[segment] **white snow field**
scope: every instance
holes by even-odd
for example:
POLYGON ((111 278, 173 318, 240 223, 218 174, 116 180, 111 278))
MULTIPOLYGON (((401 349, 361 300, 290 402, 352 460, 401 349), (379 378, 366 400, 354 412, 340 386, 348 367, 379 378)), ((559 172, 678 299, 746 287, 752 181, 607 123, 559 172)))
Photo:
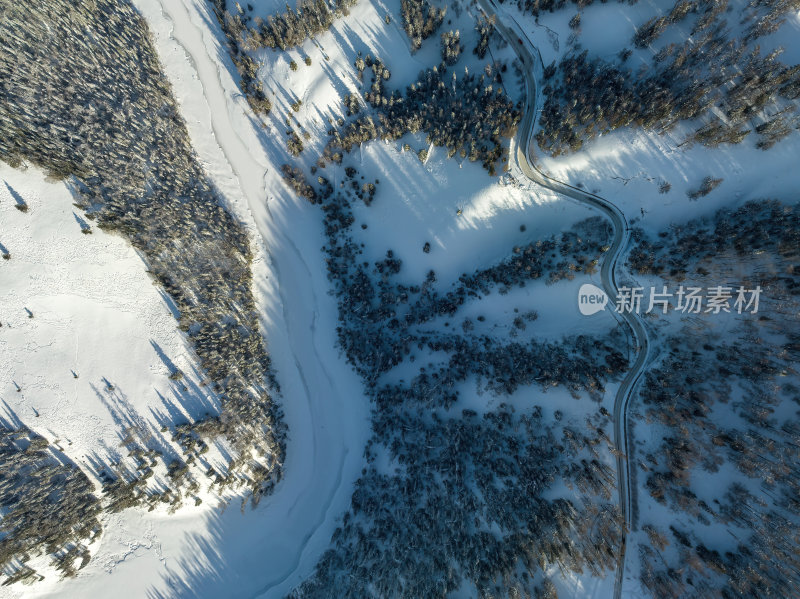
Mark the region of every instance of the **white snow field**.
MULTIPOLYGON (((202 378, 196 371, 190 350, 178 329, 168 302, 146 273, 144 263, 126 241, 92 226, 90 235, 81 231, 92 224, 80 217, 64 184, 48 182, 43 173, 31 168, 25 172, 0 164, 0 249, 11 256, 0 263, 0 418, 10 422, 19 419, 56 446, 93 476, 98 461, 111 462, 121 453, 120 443, 129 425, 151 433, 163 448, 170 445, 160 431, 162 424, 183 415, 200 416, 217 408, 213 396, 201 390, 202 378), (176 367, 186 374, 179 386, 168 378, 176 367), (28 206, 26 213, 14 208, 22 203, 28 206)), ((142 554, 142 566, 151 567, 162 559, 162 515, 130 511, 103 519, 106 533, 91 568, 110 571, 117 563, 142 554)), ((38 571, 57 581, 57 576, 44 560, 35 563, 38 571)), ((186 517, 197 518, 208 508, 188 508, 181 511, 186 517)), ((31 594, 18 586, 1 591, 8 595, 31 594)))
MULTIPOLYGON (((279 597, 310 573, 333 531, 335 519, 348 506, 353 481, 360 471, 368 427, 367 408, 358 379, 335 350, 335 304, 327 289, 317 214, 304 206, 302 211, 286 189, 270 215, 265 199, 267 187, 281 188, 234 83, 220 59, 227 56, 211 30, 204 2, 187 7, 173 1, 164 9, 153 1, 138 5, 150 23, 166 73, 173 84, 196 149, 206 169, 262 245, 254 267, 264 332, 282 389, 281 402, 290 433, 283 481, 257 508, 240 513, 238 502, 222 514, 212 500, 172 515, 131 510, 104 520, 104 533, 89 563, 76 579, 59 582, 52 576, 33 588, 3 587, 2 596, 124 597, 167 596, 249 596, 263 591, 279 597)), ((7 194, 2 196, 3 220, 0 236, 13 257, 2 264, 3 322, 1 350, 4 358, 2 397, 30 427, 50 439, 74 440, 74 448, 64 445, 65 453, 77 460, 85 453, 119 444, 108 410, 93 393, 82 392, 76 401, 75 384, 101 386, 103 375, 128 397, 151 398, 154 411, 162 405, 156 393, 159 383, 168 390, 167 367, 161 366, 149 340, 155 339, 174 363, 189 373, 191 362, 169 310, 145 274, 144 265, 122 239, 101 234, 83 235, 73 216, 69 196, 63 184, 52 185, 4 167, 4 176, 31 207, 27 215, 15 210, 7 194), (55 264, 46 276, 76 284, 53 286, 22 263, 27 250, 42 252, 55 232, 71 234, 39 262, 55 264), (6 226, 5 212, 15 219, 45 217, 54 221, 27 241, 23 227, 6 226), (41 328, 40 338, 7 335, 6 321, 13 327, 41 328), (53 343, 62 355, 44 352, 52 334, 43 329, 49 322, 51 329, 66 329, 53 343), (78 292, 87 261, 94 276, 83 297, 78 292), (57 222, 43 198, 59 196, 62 204, 57 222), (75 251, 71 240, 88 248, 73 263, 64 259, 75 251), (34 388, 56 387, 56 380, 64 387, 60 393, 33 393, 34 388), (83 401, 87 406, 72 418, 69 402, 83 401), (143 304, 128 318, 123 309, 132 301, 143 304), (64 307, 54 299, 71 294, 76 298, 64 307), (96 246, 101 242, 111 247, 107 256, 98 254, 96 246), (115 346, 98 343, 105 337, 115 340, 115 346), (105 440, 97 434, 107 420, 105 440), (43 419, 28 418, 36 408, 43 419), (17 394, 13 380, 26 387, 17 394), (80 377, 73 383, 71 363, 80 377), (35 317, 28 322, 25 305, 35 317), (75 355, 76 338, 82 351, 75 355), (113 286, 104 279, 121 280, 113 286)), ((150 417, 148 403, 135 403, 136 417, 150 417)))

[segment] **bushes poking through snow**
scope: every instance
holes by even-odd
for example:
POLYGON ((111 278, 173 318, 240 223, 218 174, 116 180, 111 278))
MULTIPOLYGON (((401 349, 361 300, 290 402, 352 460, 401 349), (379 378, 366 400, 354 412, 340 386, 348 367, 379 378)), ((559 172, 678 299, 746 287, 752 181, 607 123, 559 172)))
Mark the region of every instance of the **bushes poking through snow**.
POLYGON ((695 190, 688 191, 687 196, 692 200, 696 200, 707 195, 723 182, 723 178, 713 178, 707 175, 703 180, 700 186, 695 190))

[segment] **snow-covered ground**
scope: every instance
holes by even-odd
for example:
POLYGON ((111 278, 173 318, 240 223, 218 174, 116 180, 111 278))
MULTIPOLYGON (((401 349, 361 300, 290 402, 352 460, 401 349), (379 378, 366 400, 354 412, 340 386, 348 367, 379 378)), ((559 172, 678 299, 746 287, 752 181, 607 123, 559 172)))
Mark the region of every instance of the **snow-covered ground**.
MULTIPOLYGON (((81 232, 92 223, 81 218, 64 183, 47 182, 44 174, 32 167, 26 173, 0 163, 0 213, 2 217, 0 241, 11 257, 0 262, 0 362, 3 366, 0 393, 8 409, 51 441, 57 439, 73 459, 116 452, 125 427, 131 411, 152 427, 167 419, 165 399, 179 406, 175 396, 185 386, 201 384, 190 351, 177 328, 170 306, 146 272, 144 263, 124 239, 92 226, 90 235, 81 232), (168 378, 175 366, 186 373, 180 387, 168 378), (25 213, 14 208, 18 197, 29 206, 25 213)), ((202 416, 200 401, 192 416, 202 416)))
MULTIPOLYGON (((333 532, 335 519, 348 505, 353 481, 360 471, 367 430, 367 407, 358 380, 340 357, 334 345, 335 302, 330 296, 319 250, 322 240, 318 215, 298 202, 280 182, 231 76, 228 56, 217 40, 217 26, 205 3, 185 5, 144 1, 138 4, 151 26, 162 62, 174 89, 200 160, 226 197, 232 210, 248 225, 260 245, 255 267, 258 303, 262 309, 264 332, 282 389, 281 403, 290 432, 283 479, 274 493, 253 510, 239 511, 238 502, 222 514, 211 502, 171 515, 131 510, 104 520, 104 533, 92 560, 76 579, 55 584, 55 577, 32 589, 2 588, 6 596, 175 596, 184 591, 191 596, 246 596, 268 591, 278 597, 309 574, 333 532)), ((103 447, 95 430, 112 417, 99 398, 73 417, 67 409, 79 384, 101 386, 104 375, 146 417, 161 405, 156 391, 170 382, 150 341, 154 339, 174 363, 189 373, 191 362, 167 307, 145 274, 144 265, 121 239, 99 233, 83 235, 72 214, 69 196, 62 184, 52 185, 8 169, 8 182, 29 202, 30 212, 23 214, 3 195, 4 224, 0 234, 13 258, 3 264, 4 322, 37 332, 35 341, 17 334, 0 348, 13 368, 2 382, 3 397, 30 427, 46 436, 75 442, 64 451, 73 458, 103 447), (23 261, 28 253, 30 262, 55 265, 36 277, 23 261), (29 227, 5 227, 6 211, 12 219, 31 219, 29 227), (31 232, 37 213, 49 220, 48 228, 31 232), (53 335, 45 327, 60 331, 52 344, 61 354, 44 352, 53 335), (59 197, 58 213, 50 214, 47 197, 59 197), (81 287, 86 262, 94 278, 81 287), (53 301, 58 294, 76 298, 67 304, 53 301), (34 408, 42 412, 41 420, 26 418, 34 408), (49 240, 58 233, 63 239, 48 250, 49 240), (72 263, 64 260, 77 252, 73 247, 84 249, 72 263), (45 276, 63 281, 51 287, 45 276), (27 402, 14 405, 9 394, 27 402), (71 363, 80 377, 73 383, 71 363), (107 255, 98 254, 98 247, 108 247, 107 255), (27 322, 26 305, 35 315, 27 322), (100 343, 106 336, 117 344, 100 343), (57 392, 47 396, 47 384, 57 392), (13 380, 24 388, 16 393, 13 380)), ((117 433, 109 424, 105 444, 114 447, 117 433)), ((82 393, 84 403, 96 396, 82 393)))
MULTIPOLYGON (((735 208, 752 199, 775 198, 794 203, 800 175, 794 165, 800 150, 800 136, 795 132, 766 152, 756 147, 757 137, 754 133, 741 144, 713 149, 682 143, 687 135, 699 127, 699 123, 684 123, 665 135, 627 129, 618 130, 586 143, 581 151, 564 157, 548 158, 535 146, 531 151, 541 169, 559 180, 582 185, 617 204, 627 215, 630 221, 652 234, 699 216, 709 216, 722 207, 735 208), (722 184, 708 196, 692 201, 686 196, 707 176, 724 179, 722 184), (671 192, 662 195, 657 192, 662 180, 672 184, 671 192)), ((612 61, 624 47, 634 51, 627 65, 635 70, 639 65, 650 64, 654 50, 633 48, 631 41, 635 29, 649 18, 669 11, 672 2, 640 2, 632 6, 624 4, 596 4, 581 9, 581 31, 575 39, 591 58, 599 57, 612 61)), ((537 20, 510 7, 504 7, 524 28, 540 51, 544 65, 557 61, 571 50, 569 20, 579 11, 574 5, 552 14, 543 14, 537 20)), ((785 49, 780 59, 789 66, 800 62, 800 13, 794 13, 777 32, 759 40, 763 53, 780 46, 785 49)), ((675 519, 676 515, 653 501, 640 486, 646 475, 639 473, 639 502, 636 520, 650 523, 679 522, 695 527, 696 523, 688 517, 675 519)), ((622 596, 644 596, 636 576, 639 570, 636 548, 640 543, 649 544, 645 534, 636 530, 636 521, 629 542, 622 596)), ((703 472, 691 489, 710 504, 713 498, 733 480, 740 478, 728 464, 712 476, 703 472)), ((704 336, 730 336, 741 317, 720 315, 709 319, 704 336)), ((697 534, 713 547, 729 548, 731 538, 723 526, 707 526, 697 534)), ((663 431, 660 427, 650 430, 645 422, 636 425, 637 446, 658 447, 663 431)), ((649 319, 659 337, 675 334, 687 319, 659 318, 649 319)), ((685 32, 669 30, 659 39, 657 47, 680 41, 685 32)), ((729 23, 737 30, 742 4, 732 2, 729 23)), ((664 283, 660 279, 641 277, 634 283, 645 287, 664 283)), ((731 416, 727 408, 715 414, 715 423, 731 416)), ((740 284, 742 279, 718 280, 714 284, 740 284)), ((739 275, 753 265, 737 264, 739 275)), ((776 112, 780 107, 771 106, 766 115, 776 112)), ((635 470, 643 457, 637 454, 635 470)))
MULTIPOLYGON (((255 276, 264 332, 282 390, 281 403, 290 432, 283 480, 257 508, 240 513, 238 502, 222 513, 211 500, 173 515, 132 510, 104 519, 104 533, 88 566, 73 580, 30 588, 2 588, 0 596, 191 596, 280 597, 311 573, 349 502, 353 484, 361 471, 370 411, 359 381, 335 347, 336 299, 330 296, 321 246, 324 242, 319 209, 300 201, 283 183, 278 168, 286 161, 284 117, 291 113, 313 135, 302 157, 317 155, 330 117, 341 116, 341 98, 360 86, 353 63, 358 51, 382 58, 393 72, 388 88, 404 88, 439 50, 434 37, 412 58, 395 4, 390 11, 380 0, 360 3, 328 32, 288 53, 263 51, 261 73, 276 107, 264 123, 253 117, 236 84, 236 75, 209 4, 203 0, 135 0, 153 30, 156 46, 202 164, 258 243, 255 276), (304 102, 296 114, 288 106, 299 98, 304 102), (292 57, 299 63, 297 72, 288 67, 292 57)), ((80 463, 82 455, 117 446, 120 432, 113 419, 125 402, 129 416, 156 423, 165 398, 175 391, 162 353, 199 385, 201 376, 192 373, 192 358, 165 301, 145 273, 144 264, 121 239, 98 230, 83 236, 64 185, 45 182, 41 174, 1 168, 0 176, 31 205, 27 215, 14 209, 10 192, 0 185, 0 241, 13 256, 0 264, 0 360, 9 374, 0 380, 2 399, 32 428, 51 440, 61 439, 65 453, 80 463), (111 401, 103 377, 128 401, 111 401)), ((390 248, 404 261, 402 276, 417 282, 432 268, 442 285, 505 257, 510 248, 555 233, 595 213, 575 203, 505 177, 500 185, 474 163, 447 160, 442 151, 433 150, 423 165, 415 155, 425 142, 406 138, 394 144, 372 143, 347 158, 369 179, 381 179, 376 201, 370 207, 356 206, 356 238, 365 244, 365 259, 377 260, 390 248), (430 255, 421 251, 425 241, 432 243, 430 255), (401 151, 407 141, 415 151, 401 151)), ((766 172, 775 174, 787 166, 754 148, 738 157, 697 155, 693 160, 710 160, 716 170, 684 172, 659 147, 621 133, 603 139, 575 157, 541 165, 563 180, 600 190, 634 211, 644 197, 646 220, 662 226, 690 206, 683 193, 706 175, 725 176, 726 182, 708 197, 693 205, 710 211, 730 183, 738 181, 743 194, 752 189, 780 191, 777 177, 752 178, 744 167, 755 155, 766 172), (660 197, 647 177, 659 176, 673 182, 672 194, 660 197), (634 177, 626 186, 611 177, 634 177)), ((505 327, 517 311, 536 310, 540 317, 521 334, 556 339, 564 335, 608 330, 614 324, 607 313, 584 319, 577 312, 578 280, 550 287, 541 282, 493 298, 484 327, 505 327)), ((573 578, 560 585, 560 597, 608 596, 609 579, 573 578)), ((581 405, 560 389, 547 395, 579 420, 581 405)), ((472 17, 465 12, 443 27, 471 31, 472 17)), ((472 70, 481 68, 474 57, 464 55, 472 70)), ((491 399, 465 395, 464 401, 477 403, 491 399)), ((524 391, 514 401, 526 403, 524 391)))
MULTIPOLYGON (((20 172, 0 163, 0 243, 11 259, 0 261, 0 399, 3 403, 0 416, 8 420, 18 419, 51 442, 90 474, 95 473, 96 463, 114 461, 124 451, 119 444, 131 425, 151 433, 164 448, 170 444, 160 431, 162 425, 184 415, 197 416, 216 409, 214 398, 203 390, 189 347, 178 330, 168 302, 146 273, 144 263, 126 241, 92 226, 90 235, 80 231, 92 225, 80 217, 64 184, 48 182, 43 173, 33 168, 20 172), (175 367, 186 375, 178 384, 168 379, 175 367), (24 213, 13 207, 21 201, 29 207, 24 213)), ((164 514, 131 512, 104 518, 105 534, 98 554, 98 546, 90 548, 96 557, 92 569, 112 571, 116 564, 142 555, 141 566, 151 568, 163 558, 163 540, 168 538, 161 523, 172 520, 164 514)), ((181 518, 198 519, 207 508, 183 508, 181 518)), ((52 579, 56 575, 42 563, 35 568, 52 579)), ((19 594, 23 589, 3 587, 5 594, 19 594)))
MULTIPOLYGON (((672 223, 712 214, 721 207, 736 207, 750 199, 767 198, 790 198, 796 191, 800 175, 794 165, 800 152, 800 134, 796 131, 767 151, 756 148, 757 136, 754 132, 739 144, 708 148, 701 145, 682 145, 687 135, 699 127, 701 123, 683 123, 664 135, 625 128, 611 132, 586 143, 580 152, 556 158, 548 158, 535 146, 532 151, 540 168, 557 179, 584 186, 617 204, 631 219, 640 217, 636 224, 654 233, 672 223), (687 198, 687 191, 696 190, 705 176, 724 179, 722 183, 707 196, 694 201, 687 198), (673 185, 670 193, 658 194, 658 185, 663 180, 673 185)), ((631 41, 636 29, 651 17, 668 13, 673 5, 671 1, 652 1, 633 4, 597 3, 581 9, 581 29, 576 39, 582 50, 587 50, 590 58, 599 57, 613 62, 619 52, 626 48, 634 51, 626 66, 635 71, 639 66, 652 64, 653 49, 636 49, 631 41)), ((556 63, 573 48, 568 43, 572 32, 567 23, 579 11, 572 5, 560 11, 540 15, 537 23, 530 14, 524 15, 515 7, 506 4, 503 9, 513 16, 523 27, 539 50, 544 64, 556 63)), ((758 40, 764 54, 775 48, 784 48, 779 60, 788 65, 800 64, 800 12, 790 15, 777 32, 758 40)), ((656 44, 656 48, 684 40, 688 32, 679 26, 668 28, 656 44)), ((745 2, 732 2, 728 22, 735 35, 742 29, 739 21, 745 2)), ((777 112, 777 108, 771 106, 767 113, 777 112)))

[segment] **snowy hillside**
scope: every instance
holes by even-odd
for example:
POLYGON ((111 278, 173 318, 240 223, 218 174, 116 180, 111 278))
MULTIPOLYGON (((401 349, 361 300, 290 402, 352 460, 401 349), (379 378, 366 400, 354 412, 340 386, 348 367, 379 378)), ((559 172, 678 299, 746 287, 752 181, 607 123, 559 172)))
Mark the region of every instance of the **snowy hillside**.
MULTIPOLYGON (((696 118, 656 126, 603 126, 626 112, 583 105, 582 79, 564 77, 580 52, 626 69, 625 85, 633 85, 699 37, 696 22, 729 14, 732 39, 748 36, 745 3, 732 0, 727 14, 713 2, 565 5, 430 0, 338 0, 313 4, 264 0, 100 0, 82 5, 43 4, 22 29, 23 7, 0 14, 2 91, 0 157, 0 453, 2 504, 0 527, 0 597, 465 597, 625 597, 726 591, 788 593, 794 579, 775 575, 791 558, 798 490, 791 478, 796 436, 796 215, 798 125, 765 152, 757 145, 797 102, 788 96, 800 73, 753 61, 788 82, 743 120, 723 101, 696 118), (611 306, 585 317, 577 301, 588 285, 608 301, 622 285, 710 284, 765 286, 764 316, 662 314, 623 318, 611 306), (91 489, 84 502, 98 524, 81 528, 71 507, 56 541, 36 530, 38 512, 57 523, 63 485, 85 476, 91 489), (741 143, 704 146, 695 135, 710 118, 754 129, 741 143), (46 479, 29 515, 21 490, 38 484, 46 479), (526 157, 554 181, 534 179, 526 157), (541 53, 541 62, 526 64, 523 51, 541 53), (54 38, 66 28, 75 34, 62 45, 54 38), (757 567, 743 573, 752 546, 757 567), (784 204, 747 203, 770 197, 784 204), (525 98, 533 80, 538 98, 525 98)), ((783 45, 782 63, 800 63, 800 12, 786 9, 786 22, 757 40, 766 52, 783 45)))

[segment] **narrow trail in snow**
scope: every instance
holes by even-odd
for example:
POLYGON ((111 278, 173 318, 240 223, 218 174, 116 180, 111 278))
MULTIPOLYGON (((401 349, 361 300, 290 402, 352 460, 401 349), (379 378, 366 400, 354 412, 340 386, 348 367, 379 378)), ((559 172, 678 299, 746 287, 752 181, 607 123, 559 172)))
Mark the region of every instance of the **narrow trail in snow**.
MULTIPOLYGON (((611 201, 553 178, 540 171, 528 157, 534 129, 537 99, 537 89, 534 71, 538 66, 542 68, 540 55, 524 31, 514 19, 498 8, 493 0, 479 0, 479 4, 487 15, 496 15, 496 28, 511 46, 525 67, 526 94, 524 116, 519 128, 519 141, 517 149, 517 161, 522 171, 529 179, 551 190, 598 209, 611 220, 614 230, 614 238, 601 267, 602 284, 610 302, 616 302, 619 296, 616 274, 616 267, 621 257, 626 253, 630 239, 630 228, 623 212, 611 201)), ((627 533, 631 526, 631 502, 632 492, 629 481, 630 454, 627 431, 627 407, 638 382, 645 371, 650 351, 650 340, 639 314, 631 312, 621 313, 613 312, 615 318, 628 327, 634 340, 637 358, 620 385, 615 398, 613 414, 615 444, 620 453, 616 458, 619 504, 625 523, 615 579, 614 597, 618 599, 621 595, 625 564, 627 533)))

